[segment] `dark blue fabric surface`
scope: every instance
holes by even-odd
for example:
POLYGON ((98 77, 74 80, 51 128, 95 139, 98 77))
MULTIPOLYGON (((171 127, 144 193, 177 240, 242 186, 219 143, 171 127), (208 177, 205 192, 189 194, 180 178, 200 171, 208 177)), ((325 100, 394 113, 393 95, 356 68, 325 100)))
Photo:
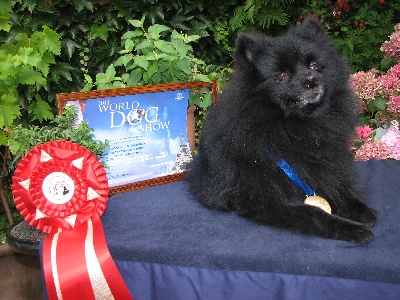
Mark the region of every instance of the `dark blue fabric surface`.
POLYGON ((296 275, 262 272, 230 271, 223 271, 199 268, 167 266, 153 263, 146 263, 122 261, 117 261, 117 266, 135 300, 163 299, 182 300, 261 300, 272 299, 297 300, 301 299, 308 300, 384 300, 398 300, 400 295, 400 285, 386 283, 355 280, 327 277, 296 275))
MULTIPOLYGON (((309 237, 254 224, 234 214, 208 210, 195 201, 189 194, 186 182, 178 182, 117 195, 110 198, 102 220, 108 246, 111 254, 120 268, 124 269, 124 262, 152 263, 164 265, 220 270, 278 273, 292 275, 320 276, 392 283, 400 284, 400 161, 371 161, 355 163, 361 176, 360 187, 366 194, 368 204, 380 213, 380 221, 373 229, 376 238, 368 244, 359 245, 346 242, 309 237)), ((129 274, 123 277, 129 281, 129 274)))

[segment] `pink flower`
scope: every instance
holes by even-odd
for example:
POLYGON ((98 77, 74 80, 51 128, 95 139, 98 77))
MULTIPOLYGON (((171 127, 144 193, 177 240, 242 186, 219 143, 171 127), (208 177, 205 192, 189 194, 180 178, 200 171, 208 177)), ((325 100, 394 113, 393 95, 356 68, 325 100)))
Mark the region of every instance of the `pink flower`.
POLYGON ((387 106, 387 110, 392 112, 399 113, 400 113, 400 96, 397 96, 393 95, 389 97, 389 100, 387 106))
POLYGON ((392 152, 390 156, 392 157, 390 158, 393 158, 397 160, 400 160, 400 141, 397 141, 392 147, 392 152))
POLYGON ((390 157, 392 150, 391 152, 391 147, 386 144, 385 142, 379 141, 374 141, 371 139, 365 143, 356 151, 355 158, 357 160, 364 160, 362 161, 368 160, 372 158, 379 159, 386 159, 390 157))
POLYGON ((393 147, 398 143, 400 147, 399 141, 400 143, 400 131, 394 126, 390 126, 390 127, 380 140, 390 146, 393 147))
POLYGON ((373 84, 373 88, 375 95, 375 96, 379 96, 387 99, 391 96, 400 92, 400 82, 398 77, 391 74, 386 74, 377 78, 375 82, 373 84))
MULTIPOLYGON (((381 47, 380 50, 384 52, 385 52, 385 58, 391 58, 399 62, 400 62, 400 32, 396 31, 390 35, 389 40, 384 42, 381 47)), ((396 29, 398 26, 397 24, 396 29)))
POLYGON ((371 70, 367 72, 362 71, 351 75, 350 78, 350 85, 352 89, 358 98, 366 100, 371 100, 375 98, 375 89, 376 75, 378 71, 374 69, 371 70))
POLYGON ((357 127, 355 132, 356 132, 357 137, 359 137, 361 141, 365 142, 372 137, 373 129, 369 126, 360 126, 358 127, 357 127))
POLYGON ((398 63, 392 67, 387 73, 389 75, 395 77, 400 78, 400 63, 398 63))

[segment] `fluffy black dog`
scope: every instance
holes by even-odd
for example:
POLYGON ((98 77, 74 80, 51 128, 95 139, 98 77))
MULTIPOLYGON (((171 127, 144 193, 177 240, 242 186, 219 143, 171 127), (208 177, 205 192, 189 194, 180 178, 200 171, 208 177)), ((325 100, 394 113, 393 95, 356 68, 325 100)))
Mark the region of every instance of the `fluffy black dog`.
POLYGON ((240 215, 258 223, 291 230, 305 234, 360 243, 368 241, 374 237, 369 228, 377 222, 376 214, 364 204, 354 187, 356 175, 349 146, 349 142, 356 124, 356 108, 352 93, 348 85, 349 67, 331 47, 332 42, 318 22, 312 17, 306 19, 303 24, 292 28, 286 35, 276 38, 259 35, 240 34, 236 40, 235 71, 217 103, 209 112, 202 128, 199 147, 199 154, 194 160, 186 178, 190 183, 193 194, 206 206, 213 209, 237 211, 240 215), (296 172, 301 182, 309 186, 330 203, 332 215, 317 207, 305 204, 306 193, 277 165, 282 158, 291 167, 290 172, 296 172))

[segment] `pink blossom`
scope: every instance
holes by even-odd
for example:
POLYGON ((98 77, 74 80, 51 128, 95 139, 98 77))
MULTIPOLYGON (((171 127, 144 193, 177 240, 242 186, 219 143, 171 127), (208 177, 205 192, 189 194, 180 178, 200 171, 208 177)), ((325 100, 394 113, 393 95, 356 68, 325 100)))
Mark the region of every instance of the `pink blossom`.
POLYGON ((372 132, 373 134, 373 129, 369 126, 360 126, 356 128, 355 132, 357 136, 358 137, 359 137, 361 141, 365 142, 366 141, 370 138, 371 138, 372 132))
POLYGON ((400 160, 400 141, 397 141, 392 147, 392 152, 390 156, 392 158, 397 159, 395 160, 400 160))
POLYGON ((357 160, 368 160, 372 158, 379 159, 386 159, 390 157, 392 151, 391 147, 386 144, 385 142, 379 141, 374 141, 371 139, 365 143, 356 151, 355 158, 357 160))
MULTIPOLYGON (((384 42, 381 47, 380 49, 381 51, 385 52, 385 58, 390 58, 400 62, 400 32, 396 31, 389 36, 389 40, 384 42)), ((398 23, 395 28, 399 28, 399 24, 398 23)))
POLYGON ((395 77, 400 78, 400 63, 398 63, 392 67, 387 73, 388 74, 395 77))
POLYGON ((380 140, 390 146, 393 147, 400 142, 400 131, 394 126, 390 126, 390 127, 380 140))
POLYGON ((400 113, 400 96, 397 96, 393 95, 389 97, 389 100, 387 106, 387 110, 392 112, 399 113, 400 113))
POLYGON ((372 88, 374 92, 375 96, 379 96, 387 99, 394 94, 397 94, 400 90, 400 82, 398 77, 391 74, 384 74, 376 79, 371 85, 370 88, 372 88))
POLYGON ((371 100, 375 98, 374 90, 375 88, 376 75, 378 71, 374 69, 371 70, 367 72, 362 71, 351 75, 350 78, 350 84, 352 88, 352 89, 358 98, 367 100, 369 99, 371 100))

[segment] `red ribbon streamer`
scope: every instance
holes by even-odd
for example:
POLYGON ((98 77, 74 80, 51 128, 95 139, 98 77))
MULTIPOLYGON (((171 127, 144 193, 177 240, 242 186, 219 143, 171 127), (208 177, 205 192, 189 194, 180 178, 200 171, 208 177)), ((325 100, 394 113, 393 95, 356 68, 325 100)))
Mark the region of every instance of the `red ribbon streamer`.
POLYGON ((92 153, 83 147, 74 143, 66 141, 56 141, 39 145, 30 151, 19 163, 13 177, 12 189, 15 203, 21 214, 29 224, 49 234, 45 239, 43 245, 42 258, 44 274, 49 300, 58 299, 68 300, 83 299, 87 300, 132 299, 130 294, 108 250, 103 229, 100 218, 104 211, 108 200, 108 184, 106 174, 100 163, 92 153))

